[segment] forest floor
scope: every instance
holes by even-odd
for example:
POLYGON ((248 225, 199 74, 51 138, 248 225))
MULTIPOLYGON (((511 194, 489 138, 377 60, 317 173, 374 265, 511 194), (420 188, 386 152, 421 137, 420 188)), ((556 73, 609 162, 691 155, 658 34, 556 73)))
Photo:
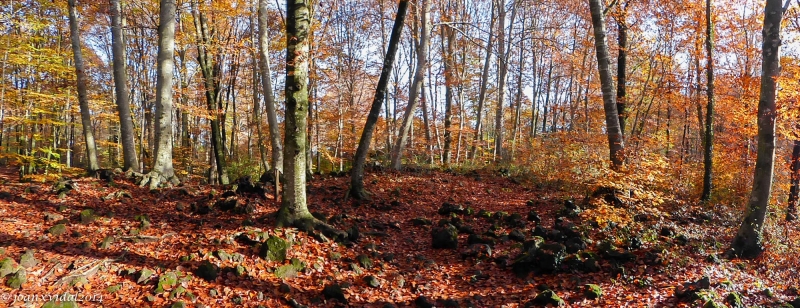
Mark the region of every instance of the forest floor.
POLYGON ((775 306, 797 299, 797 228, 781 225, 785 236, 771 235, 769 252, 755 261, 722 258, 738 225, 739 214, 725 207, 707 209, 672 200, 657 200, 647 192, 621 192, 590 187, 562 189, 567 183, 534 183, 485 170, 463 173, 432 171, 370 173, 364 178, 373 200, 362 202, 344 199, 348 177, 317 176, 308 184, 309 209, 338 228, 350 231, 350 239, 337 242, 290 228, 275 228, 276 203, 270 189, 264 194, 234 194, 230 187, 190 185, 150 192, 118 176, 112 183, 92 178, 74 178, 60 195, 52 183, 21 183, 14 169, 0 168, 0 275, 4 276, 0 306, 40 307, 53 296, 71 295, 81 307, 193 307, 270 307, 301 306, 406 307, 514 307, 560 305, 571 307, 695 307, 714 303, 734 307, 736 294, 746 306, 775 306), (447 243, 447 223, 458 227, 457 249, 432 249, 432 232, 446 232, 438 240, 447 243), (595 284, 603 293, 594 299, 586 284, 595 284), (289 242, 284 259, 279 238, 289 242))

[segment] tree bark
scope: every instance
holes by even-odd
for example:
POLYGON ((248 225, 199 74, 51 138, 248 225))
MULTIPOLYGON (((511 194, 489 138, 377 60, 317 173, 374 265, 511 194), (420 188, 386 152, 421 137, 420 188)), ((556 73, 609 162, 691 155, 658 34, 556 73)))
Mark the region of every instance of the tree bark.
POLYGON ((114 76, 116 100, 120 121, 120 135, 123 151, 123 170, 128 170, 139 171, 139 164, 135 146, 133 126, 130 108, 129 92, 127 84, 128 80, 126 70, 126 47, 123 32, 121 4, 119 0, 111 0, 112 41, 113 65, 113 72, 114 76))
POLYGON ((713 24, 711 10, 711 0, 706 0, 706 38, 705 45, 707 56, 706 68, 707 72, 707 100, 705 126, 704 145, 704 165, 703 188, 701 201, 707 202, 711 199, 712 183, 713 153, 713 128, 714 106, 715 101, 714 92, 714 78, 713 29, 713 24))
POLYGON ((80 33, 75 4, 75 0, 68 0, 70 35, 75 64, 77 87, 81 118, 85 140, 88 161, 87 170, 92 173, 99 169, 99 165, 97 157, 97 150, 93 132, 93 128, 91 120, 92 115, 89 106, 87 94, 88 79, 85 71, 80 42, 80 33))
POLYGON ((141 180, 140 186, 149 185, 149 189, 155 189, 165 182, 177 184, 177 179, 174 175, 172 156, 172 133, 173 123, 172 119, 173 107, 173 92, 174 48, 176 5, 175 0, 160 0, 158 52, 157 61, 156 104, 156 116, 157 134, 153 170, 141 180))
POLYGON ((207 108, 211 115, 210 123, 211 129, 211 140, 217 172, 219 176, 220 183, 226 186, 230 182, 227 172, 224 147, 223 135, 221 131, 221 119, 224 118, 224 109, 220 108, 218 102, 220 90, 213 61, 207 47, 213 42, 209 32, 208 25, 204 13, 200 11, 196 1, 192 1, 192 13, 194 18, 198 63, 205 82, 205 94, 207 102, 207 108))
POLYGON ((406 142, 408 141, 408 135, 412 125, 414 112, 419 102, 417 99, 423 86, 424 76, 427 65, 427 52, 431 27, 429 22, 430 12, 430 0, 420 0, 422 3, 422 11, 420 25, 420 37, 417 43, 417 60, 413 82, 410 89, 408 105, 405 111, 402 123, 399 131, 399 135, 393 148, 391 160, 391 165, 393 169, 398 170, 402 169, 402 157, 406 142))
POLYGON ((443 25, 441 29, 442 42, 443 46, 445 85, 445 102, 444 127, 443 165, 448 166, 451 160, 452 128, 452 109, 454 93, 454 88, 457 83, 455 73, 455 63, 454 59, 455 55, 454 46, 455 42, 455 30, 450 26, 443 25))
POLYGON ((475 131, 472 148, 470 152, 470 159, 475 159, 482 140, 482 120, 483 111, 488 84, 492 53, 492 46, 494 31, 495 16, 494 1, 492 1, 491 15, 490 19, 489 34, 486 44, 485 51, 486 53, 481 75, 481 81, 478 100, 477 114, 476 118, 475 131))
POLYGON ((385 56, 381 73, 377 86, 373 101, 355 154, 353 166, 351 173, 351 182, 349 195, 356 199, 363 199, 367 197, 363 182, 364 172, 364 168, 371 141, 385 96, 401 35, 409 2, 408 0, 399 0, 398 10, 391 33, 388 49, 385 56))
POLYGON ((267 24, 267 0, 259 0, 258 17, 258 22, 259 28, 258 33, 258 37, 261 80, 267 113, 267 117, 269 128, 269 137, 272 150, 271 154, 272 164, 272 168, 283 172, 283 152, 281 143, 274 97, 271 78, 271 71, 269 59, 269 44, 267 24))
POLYGON ((732 243, 731 250, 733 255, 745 258, 757 258, 764 250, 764 238, 763 229, 769 203, 773 181, 775 146, 776 107, 777 83, 776 78, 780 73, 780 66, 781 24, 783 13, 781 0, 767 0, 765 8, 762 48, 762 73, 759 102, 757 115, 758 133, 757 155, 751 194, 749 199, 746 213, 738 232, 732 243))
POLYGON ((800 194, 800 140, 795 140, 793 143, 793 149, 791 158, 790 169, 791 182, 788 203, 786 219, 788 221, 793 221, 797 219, 796 210, 798 201, 798 197, 800 194))
POLYGON ((603 8, 600 0, 589 0, 589 4, 591 13, 597 58, 598 62, 598 71, 600 76, 603 99, 610 158, 612 164, 612 168, 617 169, 624 165, 624 145, 614 93, 614 89, 613 82, 609 68, 609 54, 606 39, 606 31, 603 13, 603 8))

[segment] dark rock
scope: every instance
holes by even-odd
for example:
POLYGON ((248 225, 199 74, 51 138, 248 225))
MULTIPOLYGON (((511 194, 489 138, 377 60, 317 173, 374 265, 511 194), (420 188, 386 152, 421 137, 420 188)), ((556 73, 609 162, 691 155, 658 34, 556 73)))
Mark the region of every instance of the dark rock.
POLYGON ((667 237, 671 237, 675 235, 675 231, 674 228, 667 226, 663 226, 660 230, 660 235, 663 236, 667 237))
POLYGON ((373 267, 373 263, 372 261, 367 255, 361 254, 356 257, 356 259, 362 267, 366 269, 370 269, 373 267))
POLYGON ((209 282, 215 281, 218 275, 219 268, 215 265, 206 260, 201 263, 195 273, 197 276, 209 282))
POLYGON ((443 307, 456 308, 460 307, 458 301, 457 301, 453 299, 447 299, 443 300, 439 300, 438 302, 439 306, 443 307))
POLYGON ((491 219, 493 214, 493 213, 486 210, 482 209, 477 214, 478 217, 486 219, 491 219))
POLYGON ((469 258, 486 259, 491 258, 492 254, 492 250, 490 246, 486 244, 472 244, 467 248, 461 251, 460 255, 461 255, 462 259, 471 259, 469 258))
POLYGON ((533 230, 532 234, 535 236, 546 237, 548 232, 548 230, 547 229, 540 226, 536 226, 533 230))
POLYGON ((637 236, 632 236, 627 239, 626 243, 626 247, 630 250, 640 249, 641 248, 643 244, 641 238, 637 236))
POLYGON ((556 307, 560 307, 565 305, 565 303, 554 291, 550 290, 545 290, 540 293, 532 300, 526 303, 523 307, 545 307, 551 305, 556 307))
POLYGON ((505 218, 505 225, 511 228, 524 228, 526 224, 522 217, 519 213, 514 213, 505 218))
POLYGON ((0 200, 9 200, 11 199, 13 195, 10 193, 5 191, 1 191, 0 194, 0 200))
POLYGON ((223 211, 229 211, 233 210, 237 207, 238 203, 238 201, 236 197, 235 196, 231 196, 217 201, 214 205, 214 207, 223 211))
POLYGON ((528 240, 523 243, 523 251, 529 251, 532 249, 539 249, 544 242, 545 242, 544 238, 543 238, 539 236, 534 236, 532 239, 528 240))
POLYGON ((80 212, 80 222, 83 224, 89 224, 93 222, 96 218, 95 213, 93 209, 86 209, 80 212))
POLYGON ((542 273, 553 273, 560 269, 561 264, 566 256, 566 249, 564 245, 556 243, 543 243, 538 249, 532 248, 519 256, 512 262, 512 271, 519 277, 524 277, 533 272, 537 274, 542 273))
POLYGON ((689 242, 689 238, 685 235, 683 234, 681 234, 676 236, 675 240, 678 245, 685 245, 689 242))
POLYGON ((343 290, 341 286, 337 284, 333 284, 331 285, 325 286, 322 292, 324 298, 327 299, 334 299, 346 304, 347 302, 346 298, 345 298, 343 290))
POLYGON ((654 218, 652 214, 646 213, 642 213, 634 215, 634 221, 639 222, 645 222, 654 220, 654 218))
POLYGON ((581 237, 581 233, 580 231, 574 223, 570 222, 562 221, 561 223, 556 225, 555 228, 556 229, 562 232, 563 235, 567 238, 581 237))
POLYGON ((458 232, 461 234, 475 234, 475 231, 473 227, 469 225, 462 225, 458 228, 458 232))
POLYGON ((375 277, 371 275, 363 277, 363 280, 367 285, 373 288, 379 288, 381 285, 380 281, 375 277))
POLYGON ((679 300, 684 301, 691 301, 699 299, 698 293, 704 290, 708 290, 710 287, 710 281, 709 277, 705 276, 704 277, 694 282, 690 282, 684 283, 682 287, 675 288, 675 295, 679 300))
POLYGON ((414 303, 417 307, 422 308, 433 308, 435 305, 431 300, 426 297, 421 295, 416 299, 415 299, 414 303))
POLYGON ((357 225, 353 225, 347 230, 346 231, 348 236, 348 240, 352 241, 353 242, 357 242, 360 238, 361 233, 357 225))
POLYGON ((458 230, 453 226, 449 224, 443 227, 438 227, 431 231, 432 239, 432 247, 439 249, 457 249, 458 245, 458 230))
POLYGON ((495 221, 503 221, 510 216, 507 212, 503 211, 497 211, 491 216, 493 217, 495 221))
POLYGON ((235 241, 240 244, 246 246, 251 247, 259 243, 260 242, 253 239, 252 239, 245 233, 241 233, 234 238, 235 241))
POLYGON ((474 234, 470 234, 468 237, 467 241, 467 245, 481 244, 485 244, 490 246, 494 246, 496 241, 492 238, 474 234))
POLYGON ((392 262, 394 260, 395 256, 393 253, 384 253, 381 258, 383 261, 388 262, 392 262))
POLYGON ((243 176, 236 180, 237 187, 236 192, 238 194, 251 194, 262 195, 266 192, 262 184, 253 182, 250 176, 243 176))
MULTIPOLYGON (((743 302, 742 295, 737 292, 731 292, 726 296, 725 301, 731 308, 744 308, 746 307, 743 302)), ((798 298, 788 303, 794 307, 800 307, 800 298, 798 298)))
POLYGON ((598 285, 594 284, 586 284, 583 289, 583 293, 586 298, 591 299, 595 299, 599 298, 603 295, 603 291, 602 290, 598 285))
POLYGON ((584 240, 582 238, 578 237, 574 237, 569 239, 568 239, 565 244, 567 253, 574 254, 572 253, 576 253, 579 251, 586 249, 586 244, 584 240))
POLYGON ((563 241, 567 238, 566 237, 562 232, 562 231, 554 229, 550 229, 552 230, 548 230, 546 235, 545 238, 549 240, 559 242, 563 241))
POLYGON ((513 229, 508 235, 509 239, 518 242, 524 242, 526 238, 524 233, 521 230, 517 229, 513 229))
POLYGON ((532 211, 529 211, 527 216, 527 220, 530 221, 537 223, 537 225, 541 222, 541 218, 539 214, 535 211, 531 210, 532 211))
POLYGON ((442 205, 438 210, 438 214, 443 215, 449 215, 452 213, 459 214, 463 214, 465 210, 463 206, 462 205, 447 203, 449 202, 446 202, 442 204, 442 205))

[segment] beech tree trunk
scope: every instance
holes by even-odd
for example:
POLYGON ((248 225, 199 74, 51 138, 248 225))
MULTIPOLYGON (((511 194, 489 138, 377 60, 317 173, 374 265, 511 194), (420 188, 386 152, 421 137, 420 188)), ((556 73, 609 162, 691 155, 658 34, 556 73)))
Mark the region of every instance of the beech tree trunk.
POLYGON ((172 158, 172 133, 173 123, 172 119, 173 109, 173 82, 174 60, 174 47, 176 7, 175 0, 160 0, 158 52, 157 61, 156 102, 156 128, 155 155, 153 169, 149 174, 144 177, 140 185, 144 186, 149 184, 149 189, 155 189, 165 182, 177 185, 178 181, 174 174, 172 158))
POLYGON ((780 0, 766 0, 763 31, 762 52, 762 75, 760 89, 760 95, 757 114, 758 136, 756 164, 754 174, 753 185, 745 216, 736 236, 732 242, 731 251, 734 256, 745 258, 757 258, 764 250, 764 238, 763 229, 769 203, 773 181, 775 147, 776 107, 777 83, 776 79, 780 74, 781 23, 784 11, 780 0))
POLYGON ((482 140, 482 118, 486 94, 488 86, 488 82, 492 53, 492 46, 494 31, 495 16, 494 1, 492 1, 491 15, 490 19, 489 34, 485 49, 485 57, 481 75, 481 81, 479 93, 475 129, 475 135, 474 135, 472 148, 470 152, 470 159, 475 159, 482 140))
POLYGON ((211 132, 211 140, 214 157, 216 164, 216 170, 219 177, 220 184, 225 185, 230 183, 227 172, 225 157, 223 134, 221 131, 221 123, 224 118, 224 109, 220 107, 218 102, 220 93, 219 83, 216 70, 208 48, 212 41, 207 21, 203 12, 199 10, 196 1, 192 1, 192 13, 194 18, 198 63, 205 82, 205 94, 207 102, 207 107, 212 116, 210 120, 211 132))
POLYGON ((609 56, 608 47, 606 41, 606 30, 602 4, 600 0, 589 0, 589 4, 591 13, 598 66, 598 71, 600 75, 607 134, 609 145, 609 151, 612 168, 616 169, 624 165, 624 145, 623 140, 614 93, 613 81, 609 67, 609 56))
POLYGON ((113 64, 113 70, 117 108, 119 114, 120 124, 120 140, 123 150, 123 170, 128 170, 139 171, 139 164, 135 146, 133 125, 130 108, 129 91, 127 84, 128 80, 126 70, 126 47, 123 32, 121 4, 119 0, 111 0, 111 21, 113 64))
POLYGON ((714 96, 714 79, 713 28, 713 24, 711 10, 711 0, 706 0, 706 38, 705 45, 707 56, 706 68, 707 78, 707 99, 704 142, 704 165, 703 188, 701 201, 705 202, 709 201, 711 197, 712 185, 713 149, 713 128, 714 106, 715 97, 714 96))
POLYGON ((795 140, 793 143, 793 149, 791 158, 790 169, 791 182, 786 219, 788 221, 796 220, 796 209, 798 201, 798 197, 800 194, 800 140, 795 140))
POLYGON ((269 128, 269 137, 272 150, 271 154, 272 164, 272 168, 283 172, 283 153, 277 117, 274 97, 271 80, 271 71, 269 57, 269 44, 267 24, 267 0, 259 0, 258 15, 258 27, 259 60, 261 79, 267 112, 267 117, 269 128))
POLYGON ((430 0, 420 0, 422 3, 422 13, 420 17, 420 35, 419 39, 416 43, 417 58, 414 78, 409 93, 409 98, 408 105, 405 111, 402 123, 399 131, 399 135, 393 148, 391 158, 391 165, 393 169, 398 170, 402 169, 402 157, 405 146, 408 140, 408 135, 412 125, 414 112, 419 102, 417 99, 421 94, 420 92, 423 87, 424 76, 427 65, 427 52, 431 26, 429 21, 430 13, 430 0))
POLYGON ((69 21, 70 35, 75 64, 77 87, 81 118, 87 153, 87 169, 89 173, 93 173, 99 169, 99 165, 97 157, 97 150, 93 132, 93 128, 91 118, 92 117, 88 102, 87 91, 88 79, 85 71, 80 42, 80 33, 75 4, 75 0, 68 0, 69 21))
POLYGON ((364 199, 367 195, 364 189, 363 179, 364 175, 364 167, 372 138, 382 105, 386 95, 386 91, 391 74, 402 31, 409 2, 408 0, 400 0, 396 17, 389 42, 388 49, 385 56, 381 73, 377 86, 373 101, 355 154, 353 167, 351 173, 351 182, 349 195, 356 199, 364 199))

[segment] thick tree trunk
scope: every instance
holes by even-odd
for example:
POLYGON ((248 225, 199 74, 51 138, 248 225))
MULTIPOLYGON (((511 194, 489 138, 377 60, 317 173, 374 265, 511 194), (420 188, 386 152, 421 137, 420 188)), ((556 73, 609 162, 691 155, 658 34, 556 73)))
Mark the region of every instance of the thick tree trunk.
POLYGON ((172 156, 172 133, 173 123, 172 119, 173 107, 173 92, 174 48, 176 5, 175 0, 160 0, 159 27, 156 92, 156 115, 157 135, 153 170, 141 180, 141 186, 149 185, 149 189, 155 189, 165 182, 177 185, 177 179, 174 175, 172 156))
POLYGON ((714 106, 715 97, 714 96, 714 78, 713 29, 713 24, 711 10, 711 0, 706 0, 706 39, 705 44, 707 56, 706 68, 707 72, 707 101, 705 125, 704 148, 704 167, 703 188, 701 201, 705 202, 709 201, 711 197, 712 185, 713 149, 713 128, 714 106))
POLYGON ((281 143, 274 97, 271 78, 271 71, 269 57, 269 44, 267 24, 267 0, 259 0, 258 17, 258 36, 260 68, 261 79, 267 112, 267 117, 269 128, 269 136, 272 149, 271 155, 272 161, 272 168, 283 172, 283 152, 281 143))
POLYGON ((286 180, 283 191, 282 206, 278 214, 277 224, 279 227, 296 226, 306 230, 315 228, 332 237, 340 237, 348 235, 318 220, 312 216, 307 207, 306 188, 306 172, 307 110, 309 106, 308 94, 309 46, 308 40, 311 16, 309 0, 287 0, 286 4, 287 12, 286 28, 287 38, 285 91, 286 95, 286 115, 284 145, 284 164, 283 168, 286 180))
POLYGON ((99 165, 97 157, 97 150, 93 132, 93 128, 91 120, 92 115, 89 106, 87 94, 88 79, 85 71, 80 43, 80 33, 75 4, 75 0, 68 0, 70 35, 75 64, 77 87, 81 118, 85 140, 87 155, 87 170, 92 173, 99 169, 99 165))
POLYGON ((609 151, 612 168, 616 169, 624 165, 624 149, 623 136, 621 130, 616 103, 614 96, 614 89, 613 82, 609 67, 609 54, 606 39, 606 31, 602 5, 600 0, 589 0, 589 4, 591 13, 597 58, 598 62, 598 70, 600 76, 606 122, 606 128, 609 145, 609 151))
POLYGON ((429 21, 430 13, 430 0, 420 0, 422 3, 422 13, 420 16, 420 35, 416 50, 417 52, 417 62, 413 82, 410 89, 408 105, 405 111, 402 123, 399 131, 399 135, 393 148, 391 160, 391 167, 396 170, 402 169, 402 158, 404 149, 408 139, 408 135, 412 125, 414 112, 419 102, 417 99, 423 87, 424 76, 427 65, 427 52, 431 26, 429 21))
POLYGON ((120 120, 120 140, 122 144, 123 152, 123 170, 128 170, 139 171, 139 164, 135 146, 133 126, 130 108, 129 92, 127 84, 126 61, 126 47, 123 32, 121 4, 119 0, 111 0, 111 7, 113 67, 117 108, 120 120))
POLYGON ((470 152, 470 159, 475 159, 482 140, 482 118, 486 94, 488 86, 488 82, 491 64, 493 36, 494 32, 495 16, 494 1, 492 1, 491 15, 490 19, 489 34, 485 49, 485 57, 481 75, 481 81, 479 93, 475 129, 475 135, 474 135, 472 148, 470 152))
POLYGON ((775 148, 775 141, 777 80, 776 79, 780 74, 781 21, 783 16, 783 10, 781 0, 767 0, 765 9, 762 48, 762 73, 758 111, 758 138, 756 163, 753 181, 753 186, 749 200, 746 213, 738 232, 732 243, 731 250, 733 255, 745 258, 756 258, 764 251, 764 240, 763 228, 768 208, 773 180, 775 148))
POLYGON ((409 4, 409 0, 400 0, 386 55, 384 59, 383 66, 374 97, 358 147, 355 154, 353 167, 351 173, 351 182, 349 195, 356 199, 364 199, 367 195, 363 185, 364 168, 371 141, 380 112, 381 107, 386 96, 386 91, 398 47, 407 10, 409 4))

